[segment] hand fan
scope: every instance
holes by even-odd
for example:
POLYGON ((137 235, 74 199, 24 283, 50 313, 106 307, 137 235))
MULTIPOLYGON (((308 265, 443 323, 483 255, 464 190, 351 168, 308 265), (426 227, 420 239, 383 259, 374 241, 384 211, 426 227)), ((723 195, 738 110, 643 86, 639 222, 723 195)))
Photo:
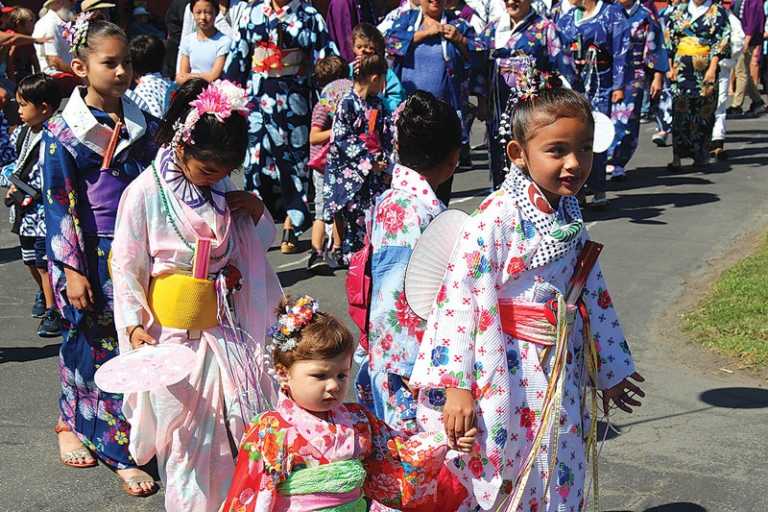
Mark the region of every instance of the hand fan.
POLYGON ((405 296, 410 307, 421 318, 426 319, 430 313, 452 255, 454 247, 462 232, 462 226, 469 215, 461 210, 448 209, 436 217, 428 226, 417 242, 408 264, 405 276, 405 296))
POLYGON ((593 153, 602 153, 608 150, 612 144, 615 136, 615 128, 611 119, 607 115, 593 110, 594 128, 593 153))
POLYGON ((95 373, 95 381, 98 387, 104 391, 111 393, 127 393, 148 391, 172 385, 182 380, 192 371, 196 356, 195 352, 187 346, 173 343, 151 346, 147 345, 135 350, 121 354, 102 365, 95 373))
POLYGON ((352 81, 348 79, 339 79, 328 84, 321 92, 320 101, 327 105, 332 115, 334 114, 338 105, 341 100, 352 88, 352 81))

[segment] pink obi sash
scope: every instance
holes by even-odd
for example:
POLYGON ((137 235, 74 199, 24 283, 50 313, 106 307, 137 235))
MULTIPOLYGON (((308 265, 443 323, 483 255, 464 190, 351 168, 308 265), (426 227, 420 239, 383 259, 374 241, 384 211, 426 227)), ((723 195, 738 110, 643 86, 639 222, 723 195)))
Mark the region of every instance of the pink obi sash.
POLYGON ((356 501, 362 497, 362 490, 359 488, 352 491, 344 493, 317 493, 286 496, 280 493, 277 494, 275 505, 275 510, 286 511, 312 511, 341 506, 356 501))
MULTIPOLYGON (((534 303, 507 299, 503 299, 497 304, 503 332, 517 339, 543 346, 551 346, 555 344, 557 333, 557 302, 553 300, 543 303, 534 303)), ((575 318, 576 306, 567 305, 568 323, 572 323, 575 318)))

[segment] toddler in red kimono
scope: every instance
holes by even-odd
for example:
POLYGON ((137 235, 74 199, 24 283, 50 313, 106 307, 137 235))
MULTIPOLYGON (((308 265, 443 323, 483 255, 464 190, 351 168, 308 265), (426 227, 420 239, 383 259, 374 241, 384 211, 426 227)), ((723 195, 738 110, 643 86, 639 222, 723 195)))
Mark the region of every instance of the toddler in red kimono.
POLYGON ((629 413, 644 394, 632 380, 644 380, 634 370, 634 364, 599 265, 579 265, 585 259, 582 250, 589 242, 575 195, 585 183, 592 167, 594 122, 589 103, 583 97, 560 86, 557 79, 530 77, 513 90, 502 123, 502 135, 507 137, 508 172, 500 190, 488 197, 462 227, 430 315, 409 384, 420 389, 416 416, 421 430, 433 431, 443 425, 451 444, 469 428, 478 429, 478 442, 470 453, 449 452, 445 464, 469 490, 469 496, 458 510, 542 511, 582 511, 586 502, 586 471, 596 463, 596 432, 591 418, 597 416, 597 393, 601 391, 604 411, 611 403, 629 413))
MULTIPOLYGON (((436 510, 438 481, 448 447, 445 433, 423 433, 404 439, 358 404, 341 402, 347 394, 355 342, 349 330, 335 318, 318 310, 318 303, 308 295, 293 302, 285 300, 278 309, 278 321, 272 329, 274 370, 282 391, 276 409, 261 414, 254 419, 240 446, 236 471, 222 512, 283 512, 287 511, 366 512, 366 497, 393 508, 414 511, 436 510)), ((459 448, 469 452, 474 442, 475 429, 468 429, 457 442, 459 448)))

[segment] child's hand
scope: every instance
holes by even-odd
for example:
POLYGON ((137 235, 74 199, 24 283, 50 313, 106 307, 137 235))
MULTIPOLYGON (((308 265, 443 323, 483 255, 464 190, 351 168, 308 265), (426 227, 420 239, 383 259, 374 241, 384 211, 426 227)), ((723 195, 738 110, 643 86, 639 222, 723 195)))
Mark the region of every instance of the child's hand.
POLYGON ((457 441, 457 446, 458 450, 462 452, 467 453, 471 452, 476 440, 477 432, 477 428, 473 428, 468 431, 461 437, 457 441))
POLYGON ((229 207, 233 212, 243 211, 249 214, 253 219, 256 224, 261 217, 265 207, 263 202, 256 195, 246 191, 233 191, 226 193, 226 200, 229 207))
POLYGON ((137 326, 129 329, 130 337, 129 341, 133 349, 139 349, 143 344, 152 345, 156 345, 157 341, 153 337, 148 334, 142 326, 137 326))
POLYGON ((443 420, 450 448, 456 449, 459 438, 465 436, 475 424, 475 414, 474 399, 470 390, 454 388, 449 388, 445 390, 446 400, 443 410, 443 420))
POLYGON ((641 406, 640 401, 634 399, 635 396, 642 398, 645 397, 645 393, 635 384, 628 379, 630 378, 638 382, 644 382, 645 380, 639 373, 635 372, 630 376, 611 388, 603 391, 602 393, 603 407, 603 411, 607 414, 610 408, 610 402, 613 401, 614 405, 626 412, 630 413, 634 412, 630 406, 637 407, 641 406))
POLYGON ((76 271, 65 267, 66 285, 66 293, 69 304, 79 310, 85 310, 93 304, 94 300, 93 292, 90 284, 88 278, 76 271))
POLYGON ((624 91, 622 90, 614 90, 612 93, 611 100, 614 104, 622 102, 624 99, 624 91))
POLYGON ((9 199, 12 195, 17 190, 15 186, 11 184, 7 191, 5 197, 7 199, 9 199))

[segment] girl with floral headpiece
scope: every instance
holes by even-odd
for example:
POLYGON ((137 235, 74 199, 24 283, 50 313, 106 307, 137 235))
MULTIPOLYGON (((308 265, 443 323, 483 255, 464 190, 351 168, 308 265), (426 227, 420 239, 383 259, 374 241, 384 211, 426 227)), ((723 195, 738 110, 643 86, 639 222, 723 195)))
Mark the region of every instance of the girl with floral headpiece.
POLYGON ((240 441, 249 418, 274 404, 276 386, 262 365, 270 309, 282 298, 279 282, 264 256, 275 235, 273 221, 255 194, 236 189, 229 175, 242 164, 247 147, 247 117, 249 108, 245 90, 222 79, 210 84, 200 79, 191 79, 177 92, 158 134, 159 152, 147 170, 125 190, 119 209, 111 264, 115 290, 115 320, 120 338, 120 351, 151 350, 143 345, 182 344, 196 352, 195 363, 187 377, 175 385, 125 395, 123 411, 131 425, 131 455, 142 464, 156 456, 165 487, 165 509, 198 512, 216 511, 226 495, 235 462, 231 444, 240 441))
POLYGON ((142 112, 125 94, 131 82, 133 73, 125 32, 115 25, 104 21, 90 22, 89 15, 83 15, 67 28, 71 44, 73 73, 89 85, 74 90, 62 113, 49 120, 43 135, 43 194, 47 233, 47 255, 56 304, 67 324, 60 353, 60 374, 62 389, 60 401, 60 420, 57 427, 63 464, 76 467, 88 467, 96 464, 95 457, 115 470, 125 482, 124 488, 130 495, 145 496, 158 490, 151 476, 138 469, 128 450, 130 428, 122 413, 122 395, 101 392, 94 382, 95 370, 119 353, 113 313, 113 286, 108 267, 118 203, 125 188, 151 161, 157 150, 153 138, 157 130, 156 120, 142 112))
MULTIPOLYGON (((358 404, 344 402, 350 381, 355 343, 349 330, 335 318, 319 310, 318 304, 312 297, 304 296, 295 301, 283 300, 277 310, 277 321, 271 329, 273 372, 280 385, 280 395, 276 408, 261 414, 254 419, 240 446, 237 468, 226 500, 221 510, 225 512, 279 512, 321 510, 325 512, 363 512, 367 510, 366 497, 375 500, 370 510, 381 510, 381 504, 398 509, 416 511, 433 511, 438 509, 437 496, 449 511, 456 491, 463 493, 461 486, 450 488, 442 486, 443 462, 447 447, 444 433, 423 433, 407 438, 392 429, 358 404)), ((468 451, 474 442, 475 430, 470 430, 458 442, 459 449, 468 451)))
POLYGON ((588 449, 595 449, 596 430, 589 418, 597 412, 597 390, 602 390, 604 410, 610 402, 629 413, 643 393, 630 379, 640 381, 598 263, 578 272, 577 258, 583 256, 588 237, 575 196, 588 178, 592 166, 594 124, 589 103, 578 93, 533 76, 527 87, 512 89, 503 124, 509 168, 500 190, 489 196, 463 225, 429 317, 410 378, 409 387, 419 390, 416 414, 419 429, 432 432, 443 426, 451 442, 475 425, 480 433, 477 448, 468 454, 450 452, 445 464, 467 488, 470 496, 458 510, 533 511, 585 510, 585 473, 596 461, 587 462, 588 449))

